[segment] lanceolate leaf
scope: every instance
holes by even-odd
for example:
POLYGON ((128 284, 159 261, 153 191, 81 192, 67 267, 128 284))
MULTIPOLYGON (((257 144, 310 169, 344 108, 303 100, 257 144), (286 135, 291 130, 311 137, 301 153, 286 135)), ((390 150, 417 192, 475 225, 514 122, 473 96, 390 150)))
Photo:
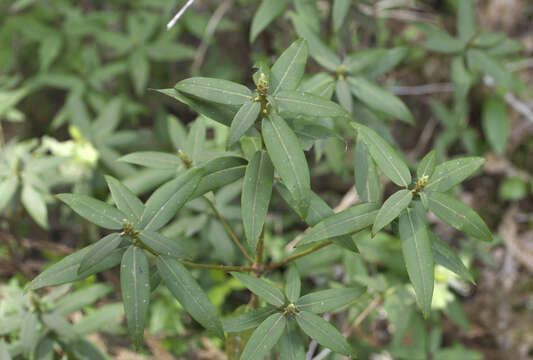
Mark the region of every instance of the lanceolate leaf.
POLYGON ((436 235, 430 231, 430 236, 435 262, 436 263, 445 267, 456 274, 464 280, 474 283, 474 279, 469 269, 465 266, 460 258, 446 242, 436 235))
POLYGON ((171 181, 163 185, 154 192, 147 201, 145 205, 145 209, 141 217, 141 226, 146 230, 156 231, 166 224, 189 199, 198 185, 203 175, 204 170, 200 168, 189 170, 171 181))
POLYGON ((216 103, 228 105, 240 105, 251 100, 252 98, 252 92, 245 86, 227 80, 201 77, 192 77, 179 82, 175 85, 176 90, 192 95, 201 99, 216 103))
POLYGON ((278 341, 285 329, 287 321, 283 313, 278 312, 270 316, 259 325, 248 341, 241 355, 240 360, 251 360, 262 359, 278 341))
POLYGON ((333 28, 335 32, 339 31, 350 8, 351 0, 334 0, 333 5, 332 14, 333 28))
POLYGON ((119 181, 113 177, 109 176, 105 176, 106 181, 111 192, 112 197, 118 209, 122 211, 128 218, 133 223, 138 222, 144 210, 144 205, 131 190, 119 181))
POLYGON ((280 360, 301 360, 305 359, 305 350, 303 341, 301 337, 300 332, 296 325, 295 321, 288 321, 286 326, 286 330, 279 340, 279 344, 280 360))
POLYGON ((120 161, 143 166, 152 168, 161 169, 177 169, 182 166, 182 161, 178 156, 171 154, 162 152, 152 151, 143 151, 141 152, 136 152, 128 154, 118 159, 120 161))
POLYGON ((32 312, 27 312, 24 317, 22 321, 20 333, 20 340, 22 344, 22 348, 25 353, 29 353, 33 349, 36 344, 38 340, 39 334, 39 330, 38 326, 39 322, 36 313, 32 312))
POLYGON ((342 107, 335 103, 313 94, 298 91, 282 90, 275 95, 274 98, 280 111, 286 111, 292 113, 320 117, 320 116, 329 117, 347 117, 347 112, 342 107))
POLYGON ((272 161, 276 170, 293 197, 297 203, 302 214, 306 214, 309 206, 310 188, 310 177, 307 162, 296 135, 283 119, 278 114, 272 114, 262 121, 262 132, 269 157, 272 161))
POLYGON ((241 199, 241 211, 246 238, 251 248, 255 250, 260 235, 265 221, 272 192, 274 169, 269 157, 265 151, 257 151, 248 165, 245 173, 241 199))
POLYGON ((351 123, 358 133, 358 139, 362 140, 366 145, 372 157, 386 176, 398 186, 408 186, 411 182, 411 175, 408 167, 398 153, 384 140, 373 130, 363 125, 355 123, 351 123))
POLYGON ((423 46, 428 50, 440 53, 449 54, 453 54, 461 52, 465 48, 465 43, 459 39, 453 37, 445 31, 436 29, 428 36, 428 39, 424 42, 423 46))
POLYGON ((176 259, 163 256, 158 256, 157 261, 157 267, 161 277, 166 286, 177 299, 187 312, 197 321, 207 329, 220 338, 224 340, 224 335, 222 326, 215 308, 203 290, 185 267, 176 259))
POLYGON ((433 173, 435 169, 436 161, 436 151, 432 150, 424 156, 424 157, 419 163, 416 170, 416 174, 418 179, 420 179, 425 176, 430 177, 433 173))
POLYGON ((505 102, 501 97, 492 96, 487 98, 484 102, 483 107, 482 125, 484 134, 492 149, 499 154, 503 154, 505 150, 510 126, 509 125, 509 119, 505 102))
POLYGON ((471 175, 476 171, 484 164, 485 160, 480 157, 466 157, 447 161, 436 166, 434 173, 430 178, 425 188, 427 190, 442 192, 448 191, 454 186, 460 183, 471 175))
POLYGON ((256 294, 262 299, 268 303, 275 306, 279 307, 285 304, 285 298, 280 290, 264 280, 257 278, 244 274, 236 272, 232 272, 231 274, 240 281, 251 291, 256 294))
POLYGON ((190 199, 192 199, 200 196, 210 191, 215 190, 236 181, 244 176, 247 162, 244 158, 237 156, 221 156, 223 157, 218 157, 209 161, 202 166, 204 170, 204 175, 190 199))
POLYGON ((473 4, 472 0, 463 0, 458 3, 457 24, 457 29, 459 36, 462 41, 467 42, 471 40, 476 34, 476 24, 474 4, 473 4))
POLYGON ((373 224, 377 213, 378 205, 373 203, 365 203, 363 204, 356 205, 348 209, 326 218, 311 228, 303 237, 298 244, 298 246, 313 242, 325 240, 337 236, 349 234, 360 230, 373 224))
POLYGON ((471 236, 481 240, 488 241, 492 241, 492 235, 488 227, 479 215, 467 205, 455 199, 451 196, 443 193, 433 192, 428 195, 429 209, 438 217, 445 222, 459 230, 471 236))
POLYGON ((425 317, 429 317, 431 310, 434 282, 434 262, 432 250, 425 221, 420 216, 419 212, 410 208, 404 211, 400 217, 399 226, 400 237, 402 245, 402 250, 408 274, 415 290, 416 296, 425 317))
POLYGON ((228 138, 228 146, 232 145, 239 140, 241 136, 245 134, 248 129, 250 129, 256 121, 261 110, 261 103, 256 101, 251 101, 242 105, 232 121, 228 138))
POLYGON ((276 94, 281 90, 294 90, 297 88, 304 73, 306 65, 308 53, 308 46, 306 41, 302 39, 299 39, 292 44, 289 48, 282 53, 271 69, 271 80, 269 86, 269 93, 276 94))
POLYGON ((288 0, 268 0, 260 3, 259 7, 256 12, 253 18, 251 27, 250 32, 250 42, 254 42, 257 36, 278 16, 282 13, 288 2, 288 0))
POLYGON ((234 317, 228 318, 223 320, 223 326, 225 332, 239 332, 254 328, 258 326, 268 317, 278 311, 272 307, 264 307, 234 317))
POLYGON ((26 184, 22 187, 21 200, 26 210, 35 221, 42 227, 46 229, 48 228, 47 209, 45 201, 43 197, 40 192, 35 189, 32 185, 26 184))
POLYGON ((300 328, 309 336, 318 343, 337 353, 349 356, 353 355, 353 351, 341 333, 328 322, 319 316, 307 311, 300 311, 295 317, 300 328))
POLYGON ((496 59, 482 50, 472 49, 467 52, 471 62, 483 72, 493 78, 496 83, 511 91, 517 91, 521 88, 519 80, 510 72, 496 59))
POLYGON ((19 177, 13 176, 4 180, 0 185, 0 211, 4 209, 4 208, 9 202, 13 196, 14 195, 19 183, 18 178, 19 177))
POLYGON ((335 91, 337 99, 344 109, 350 113, 352 113, 353 107, 353 99, 348 84, 345 79, 338 79, 336 82, 336 87, 335 91))
POLYGON ((373 109, 413 125, 414 121, 413 118, 409 110, 400 99, 390 92, 369 81, 362 77, 348 77, 347 81, 353 94, 366 105, 373 109))
POLYGON ((298 310, 303 311, 307 311, 318 314, 330 311, 332 311, 349 304, 364 293, 365 288, 361 287, 351 287, 347 288, 336 288, 319 291, 308 294, 298 299, 296 303, 298 310))
POLYGON ((78 273, 82 273, 89 269, 104 259, 108 254, 119 246, 122 240, 122 239, 119 233, 113 233, 106 236, 93 245, 89 251, 85 255, 82 259, 79 267, 77 271, 78 273))
POLYGON ((177 258, 184 257, 186 253, 182 246, 176 241, 168 238, 156 232, 151 231, 147 230, 141 230, 138 235, 141 241, 146 245, 157 252, 159 254, 164 255, 170 257, 175 257, 177 258))
POLYGON ((413 197, 413 195, 411 191, 407 189, 403 189, 398 191, 392 195, 384 202, 377 215, 372 229, 372 233, 375 234, 399 216, 402 211, 409 205, 413 197))
POLYGON ((146 316, 148 311, 150 296, 149 271, 149 267, 146 255, 141 248, 131 245, 124 254, 121 264, 120 278, 122 295, 129 333, 138 349, 142 345, 144 333, 144 327, 146 316))
POLYGON ((77 194, 58 194, 57 197, 73 209, 78 214, 87 220, 106 229, 117 230, 122 229, 123 224, 127 217, 127 216, 117 209, 101 201, 97 200, 85 195, 77 194))
POLYGON ((293 303, 297 301, 300 296, 301 282, 299 274, 296 266, 290 266, 287 271, 286 276, 285 293, 289 301, 293 303))
POLYGON ((367 147, 363 141, 357 141, 355 149, 354 162, 355 187, 362 202, 368 202, 381 203, 382 193, 379 177, 376 166, 369 153, 367 147))

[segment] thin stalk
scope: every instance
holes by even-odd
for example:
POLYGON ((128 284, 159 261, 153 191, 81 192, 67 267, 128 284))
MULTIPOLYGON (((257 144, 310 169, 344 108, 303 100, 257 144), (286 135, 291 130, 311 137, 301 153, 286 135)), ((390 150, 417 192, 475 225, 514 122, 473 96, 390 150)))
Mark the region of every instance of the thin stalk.
POLYGON ((238 271, 245 272, 254 270, 254 268, 250 266, 233 266, 229 265, 207 264, 202 264, 190 262, 182 260, 179 261, 184 265, 188 267, 196 268, 213 270, 230 271, 238 271))
POLYGON ((307 255, 323 248, 333 243, 334 242, 330 240, 321 244, 298 253, 278 262, 274 262, 264 267, 264 271, 271 270, 284 265, 285 264, 307 255))

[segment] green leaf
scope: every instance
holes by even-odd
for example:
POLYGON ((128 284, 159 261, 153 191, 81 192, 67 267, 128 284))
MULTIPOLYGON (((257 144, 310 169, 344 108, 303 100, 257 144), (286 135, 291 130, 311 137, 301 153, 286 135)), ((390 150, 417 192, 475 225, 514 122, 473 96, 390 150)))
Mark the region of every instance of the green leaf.
POLYGON ((338 33, 349 11, 352 0, 334 0, 333 5, 332 12, 332 16, 333 30, 338 33))
POLYGON ((299 36, 308 42, 310 55, 322 66, 331 71, 335 72, 341 63, 337 55, 334 54, 318 37, 307 25, 302 15, 290 12, 290 15, 295 29, 299 36))
POLYGON ((353 109, 353 101, 351 92, 347 82, 343 79, 338 79, 336 82, 336 87, 335 92, 337 99, 343 108, 351 114, 353 109))
POLYGON ((190 315, 208 330, 222 339, 224 339, 223 329, 216 310, 203 290, 185 267, 176 259, 160 255, 157 259, 157 265, 158 271, 166 286, 190 315))
POLYGON ((472 39, 476 34, 476 27, 475 10, 474 5, 472 0, 463 0, 458 2, 457 24, 457 28, 458 34, 461 40, 466 43, 472 39))
POLYGON ((499 154, 503 154, 505 150, 510 126, 509 123, 509 119, 506 106, 504 100, 499 97, 493 96, 485 99, 483 104, 482 123, 483 131, 486 138, 492 149, 499 154))
POLYGON ((45 201, 42 194, 37 191, 34 187, 26 183, 22 188, 21 197, 21 201, 27 211, 30 215, 36 222, 38 224, 45 229, 48 229, 47 210, 45 201))
POLYGON ((270 316, 260 324, 253 333, 247 343, 241 355, 240 360, 253 360, 262 359, 279 340, 285 329, 286 323, 287 321, 283 313, 278 312, 270 316))
POLYGON ((90 251, 88 251, 82 259, 79 267, 77 271, 78 273, 82 273, 86 271, 104 259, 108 254, 119 246, 123 239, 121 237, 119 233, 113 233, 108 235, 101 239, 91 247, 90 251))
POLYGON ((70 114, 70 123, 80 129, 85 138, 92 138, 92 129, 88 111, 82 98, 79 93, 74 93, 68 97, 66 105, 68 110, 70 114))
POLYGON ((498 191, 498 195, 500 199, 510 201, 517 201, 522 199, 528 196, 528 185, 525 180, 519 177, 509 177, 511 178, 506 178, 500 183, 498 191))
POLYGON ((223 326, 225 332, 239 332, 258 327, 263 321, 271 315, 277 312, 276 308, 269 307, 266 307, 253 310, 244 314, 229 318, 223 320, 223 326))
POLYGON ((118 320, 124 316, 124 306, 120 303, 113 303, 111 304, 100 307, 84 317, 73 325, 75 333, 80 336, 85 336, 88 334, 104 328, 114 323, 118 323, 118 320))
POLYGON ((177 155, 162 152, 152 151, 142 151, 128 154, 118 159, 117 161, 125 162, 137 165, 158 169, 179 169, 182 165, 182 161, 177 155))
POLYGON ((203 165, 204 175, 190 199, 198 197, 210 191, 215 190, 236 181, 244 176, 247 163, 245 159, 239 156, 230 156, 223 156, 212 159, 203 165))
POLYGON ((363 125, 351 122, 351 125, 358 131, 358 139, 363 141, 368 148, 371 156, 386 176, 398 186, 408 186, 411 182, 411 175, 408 167, 398 153, 383 139, 373 130, 363 125))
POLYGON ((305 353, 304 344, 299 331, 295 325, 294 321, 288 321, 287 324, 286 329, 283 335, 279 340, 279 344, 280 360, 301 360, 305 359, 305 353))
POLYGON ((104 228, 112 230, 117 230, 122 229, 123 223, 127 218, 121 211, 101 201, 97 200, 85 195, 77 194, 59 194, 55 196, 69 206, 79 215, 91 222, 104 228))
POLYGON ((342 288, 335 288, 314 292, 303 296, 296 301, 297 310, 306 311, 319 314, 322 313, 335 310, 351 303, 365 292, 365 288, 357 286, 356 287, 342 288))
POLYGON ((262 2, 261 2, 258 8, 253 17, 251 26, 250 31, 250 42, 253 43, 259 34, 277 17, 283 12, 289 0, 267 0, 262 2))
POLYGON ((167 131, 173 146, 175 150, 183 148, 186 142, 187 132, 181 121, 175 117, 171 115, 167 117, 167 131))
POLYGON ((374 224, 372 229, 372 233, 375 234, 382 229, 399 216, 402 211, 409 206, 413 197, 413 193, 407 189, 403 189, 398 191, 392 195, 384 202, 376 216, 374 224))
POLYGON ((403 255, 409 277, 414 287, 417 299, 426 318, 430 316, 434 282, 434 260, 425 220, 423 219, 418 211, 409 208, 401 214, 399 222, 399 230, 403 255))
POLYGON ((164 184, 155 191, 146 202, 144 211, 141 217, 141 227, 147 230, 156 231, 165 225, 181 208, 189 199, 197 187, 203 175, 204 171, 201 167, 197 169, 191 169, 182 174, 175 179, 164 184))
POLYGON ((140 348, 143 343, 145 320, 148 312, 150 297, 149 270, 148 261, 143 249, 133 245, 132 244, 124 254, 121 264, 120 279, 122 295, 129 333, 133 340, 136 348, 140 348))
POLYGON ((436 151, 434 150, 429 151, 419 163, 416 170, 416 175, 418 179, 422 179, 425 176, 429 177, 428 178, 432 176, 434 172, 436 164, 436 151))
POLYGON ((189 94, 204 100, 216 103, 228 105, 240 105, 252 100, 252 92, 246 87, 240 84, 232 82, 227 80, 201 77, 192 77, 179 82, 175 85, 176 90, 189 94))
POLYGON ((274 169, 269 157, 265 151, 257 151, 247 166, 243 184, 241 199, 241 212, 246 238, 252 249, 256 249, 258 240, 263 228, 268 210, 272 191, 274 173, 274 169))
POLYGON ((19 183, 18 177, 12 176, 6 179, 0 183, 0 212, 4 209, 10 201, 14 195, 18 187, 19 183))
POLYGON ((259 114, 261 110, 261 103, 256 101, 251 101, 242 105, 232 121, 228 137, 228 146, 232 145, 240 139, 253 125, 258 118, 259 114))
POLYGON ((92 129, 95 135, 104 137, 107 136, 115 131, 121 119, 120 114, 121 116, 122 101, 120 97, 116 97, 108 102, 99 114, 97 118, 92 125, 92 129))
POLYGON ((177 258, 184 257, 186 253, 185 249, 175 240, 170 239, 156 232, 147 230, 141 230, 138 235, 141 241, 146 245, 157 252, 158 254, 177 258))
POLYGON ((287 299, 292 303, 296 302, 300 296, 301 283, 300 276, 296 267, 297 266, 289 266, 288 270, 286 271, 285 292, 287 299))
POLYGON ((433 192, 428 195, 428 201, 429 209, 438 217, 445 222, 459 230, 475 238, 486 241, 492 241, 492 235, 489 229, 481 217, 467 205, 446 194, 437 192, 433 192))
POLYGON ((453 272, 463 279, 470 282, 474 284, 474 279, 469 269, 465 266, 460 258, 452 249, 446 242, 432 232, 429 233, 431 241, 434 258, 435 262, 453 272))
POLYGON ((256 294, 262 299, 268 303, 277 307, 280 307, 284 305, 286 301, 284 296, 280 290, 264 280, 257 278, 241 273, 235 272, 230 273, 240 281, 251 291, 256 294))
POLYGON ((357 141, 356 144, 354 158, 354 170, 355 186, 361 201, 368 202, 381 203, 382 193, 379 177, 376 166, 369 153, 367 147, 363 141, 357 141))
POLYGON ((484 164, 485 159, 480 157, 465 157, 444 162, 436 166, 434 173, 430 178, 425 188, 426 191, 433 191, 444 192, 449 190, 470 176, 484 164))
POLYGON ((149 77, 150 69, 150 63, 148 59, 144 50, 136 50, 129 58, 129 72, 134 86, 135 92, 138 96, 143 95, 146 89, 146 85, 149 77))
POLYGON ((307 311, 300 311, 295 317, 300 328, 309 336, 318 343, 334 352, 348 356, 352 355, 353 351, 347 341, 339 331, 328 322, 319 316, 307 311))
POLYGON ((347 81, 353 94, 356 97, 370 108, 403 121, 409 124, 414 124, 414 120, 409 110, 406 106, 397 96, 381 87, 367 80, 363 77, 348 77, 347 81))
POLYGON ((205 142, 206 138, 206 133, 207 129, 206 127, 206 123, 201 116, 193 121, 188 134, 184 150, 187 156, 195 163, 197 162, 199 154, 202 152, 205 142))
POLYGON ((269 93, 276 95, 281 90, 295 90, 299 85, 305 70, 308 54, 308 46, 306 41, 302 39, 299 39, 283 52, 278 59, 273 65, 271 71, 271 78, 269 86, 269 93))
POLYGON ((274 97, 276 104, 279 108, 280 111, 286 111, 292 113, 320 117, 347 117, 347 112, 342 107, 335 103, 314 94, 297 91, 284 90, 277 93, 274 97))
POLYGON ((131 190, 114 177, 106 175, 105 179, 111 192, 112 197, 118 209, 124 213, 132 223, 138 222, 144 210, 144 205, 131 190))
POLYGON ((401 47, 390 48, 392 49, 386 49, 383 55, 374 63, 367 69, 365 69, 365 76, 371 79, 374 79, 388 72, 397 66, 406 57, 410 50, 408 47, 404 47, 400 46, 401 47))
POLYGON ((262 121, 262 132, 265 144, 270 158, 275 168, 282 180, 297 203, 302 214, 306 213, 309 206, 310 190, 310 179, 309 170, 304 153, 296 136, 292 130, 280 116, 274 113, 262 121))
POLYGON ((4 340, 2 340, 4 339, 0 340, 0 358, 4 359, 5 360, 10 360, 12 359, 9 353, 7 344, 6 344, 4 340))
POLYGON ((91 342, 85 339, 78 339, 78 340, 66 343, 60 342, 63 348, 67 350, 69 354, 71 354, 78 360, 109 360, 109 357, 97 346, 91 342))
POLYGON ((101 284, 94 284, 76 291, 60 298, 61 299, 54 304, 54 313, 62 316, 70 314, 78 310, 80 310, 92 304, 99 299, 111 292, 113 288, 109 285, 105 285, 100 283, 101 284))
POLYGON ((354 54, 350 54, 344 58, 343 65, 342 65, 348 73, 353 74, 361 73, 362 71, 371 66, 376 64, 382 57, 386 56, 386 50, 379 48, 372 49, 367 49, 361 50, 354 54))
POLYGON ((490 55, 483 51, 476 49, 470 49, 468 52, 470 62, 480 69, 484 73, 493 78, 495 82, 510 91, 520 91, 522 86, 518 79, 510 72, 506 69, 504 65, 490 55))
POLYGON ((324 73, 318 73, 303 81, 299 87, 298 90, 316 95, 328 100, 332 97, 335 87, 335 81, 333 77, 328 74, 324 73))
POLYGON ((431 33, 428 38, 423 45, 427 50, 433 51, 439 53, 450 54, 454 54, 463 51, 466 43, 461 40, 453 37, 445 31, 438 29, 434 29, 431 33))
POLYGON ((22 346, 23 352, 27 354, 31 352, 37 343, 39 335, 38 327, 39 323, 36 313, 32 312, 27 312, 24 317, 22 321, 20 333, 20 339, 22 346))
MULTIPOLYGON (((54 352, 53 345, 54 347, 54 341, 51 335, 45 335, 39 342, 35 348, 34 353, 29 357, 33 360, 53 360, 54 352)), ((5 358, 1 351, 1 346, 0 348, 0 358, 6 360, 10 360, 9 354, 5 358)))
POLYGON ((296 246, 299 246, 313 242, 325 240, 334 237, 353 233, 371 225, 374 221, 377 213, 377 209, 378 205, 374 203, 365 203, 356 205, 343 211, 328 217, 318 223, 306 232, 296 246))
POLYGON ((232 120, 237 112, 238 108, 230 107, 198 99, 192 96, 187 96, 186 94, 175 89, 157 89, 157 91, 183 103, 198 113, 229 127, 232 121, 232 120))

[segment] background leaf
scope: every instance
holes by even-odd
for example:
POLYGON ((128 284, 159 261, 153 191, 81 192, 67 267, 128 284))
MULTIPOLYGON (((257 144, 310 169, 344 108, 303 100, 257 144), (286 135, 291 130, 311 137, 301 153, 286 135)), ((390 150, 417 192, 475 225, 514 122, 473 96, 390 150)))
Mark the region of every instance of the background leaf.
POLYGON ((258 8, 253 17, 251 26, 250 31, 250 42, 253 43, 259 34, 277 17, 283 12, 289 0, 267 0, 262 2, 261 2, 258 8))

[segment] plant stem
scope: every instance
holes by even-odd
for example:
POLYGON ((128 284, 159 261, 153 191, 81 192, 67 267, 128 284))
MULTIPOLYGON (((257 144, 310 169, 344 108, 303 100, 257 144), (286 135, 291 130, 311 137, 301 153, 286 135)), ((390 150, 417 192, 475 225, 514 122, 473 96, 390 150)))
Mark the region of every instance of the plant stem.
POLYGON ((301 257, 305 256, 329 245, 333 243, 334 242, 330 240, 330 241, 325 242, 316 246, 300 252, 285 259, 277 262, 274 262, 264 267, 264 271, 271 270, 281 266, 287 263, 295 260, 301 257))
POLYGON ((186 266, 196 268, 215 270, 230 271, 242 271, 242 272, 255 270, 252 266, 233 266, 229 265, 207 264, 202 264, 190 262, 182 260, 180 260, 181 263, 186 266))
POLYGON ((209 199, 206 197, 204 197, 209 204, 216 217, 217 217, 222 224, 226 231, 230 237, 240 250, 249 262, 249 263, 253 265, 254 264, 254 260, 249 256, 242 244, 229 225, 226 221, 221 215, 216 208, 214 202, 209 199))

